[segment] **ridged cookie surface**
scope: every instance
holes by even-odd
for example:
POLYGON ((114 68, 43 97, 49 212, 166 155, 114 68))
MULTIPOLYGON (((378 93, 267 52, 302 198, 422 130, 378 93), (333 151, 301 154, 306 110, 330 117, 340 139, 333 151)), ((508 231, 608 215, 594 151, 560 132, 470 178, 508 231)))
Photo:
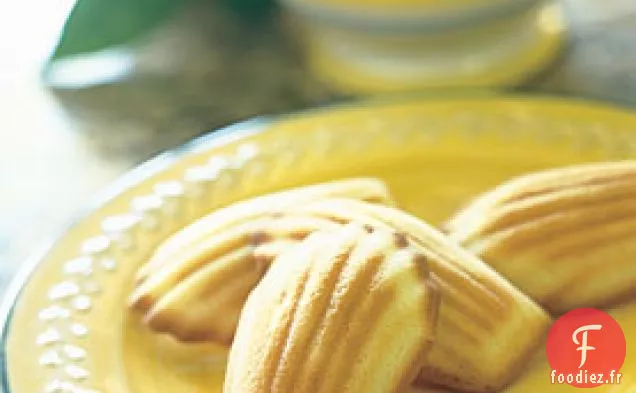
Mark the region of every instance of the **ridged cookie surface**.
POLYGON ((143 315, 148 326, 156 332, 168 333, 181 341, 212 341, 229 344, 234 334, 240 310, 253 287, 258 283, 274 257, 291 245, 317 230, 335 228, 338 224, 326 219, 309 216, 279 217, 272 212, 284 211, 292 206, 327 197, 345 197, 380 203, 390 203, 390 197, 386 186, 381 180, 368 178, 354 178, 293 189, 242 201, 216 211, 178 232, 159 247, 149 262, 139 270, 136 286, 130 298, 130 306, 143 315))
MULTIPOLYGON (((414 217, 395 208, 353 199, 321 194, 321 196, 289 203, 271 199, 255 208, 244 209, 226 208, 214 213, 205 219, 204 233, 187 229, 177 236, 177 240, 159 250, 152 267, 145 269, 130 303, 144 314, 148 325, 156 331, 168 333, 184 341, 212 341, 230 344, 241 310, 249 293, 258 283, 273 259, 317 231, 332 231, 352 222, 405 234, 428 260, 433 279, 437 283, 443 298, 439 316, 440 334, 420 374, 419 383, 444 386, 464 391, 489 392, 498 390, 515 378, 528 356, 539 344, 551 321, 542 309, 479 259, 462 249, 438 231, 414 217), (195 239, 190 243, 183 239, 195 239)), ((249 207, 253 201, 240 203, 249 207)), ((390 200, 376 197, 374 201, 390 200)))
POLYGON ((451 238, 482 258, 517 286, 554 314, 560 314, 579 307, 606 307, 636 293, 636 165, 636 161, 588 164, 536 173, 514 179, 484 194, 449 221, 446 227, 451 238))
POLYGON ((521 371, 525 362, 542 343, 551 321, 545 311, 534 302, 486 264, 448 239, 445 235, 417 218, 396 208, 343 199, 335 199, 315 201, 295 207, 289 212, 311 214, 341 222, 353 220, 377 226, 382 225, 407 235, 425 256, 442 297, 437 338, 418 379, 421 384, 438 385, 462 391, 481 392, 496 392, 512 381, 521 371))
POLYGON ((261 282, 251 294, 242 312, 237 332, 230 354, 223 393, 390 393, 403 391, 413 380, 434 337, 439 298, 429 275, 426 260, 406 237, 389 230, 349 223, 335 231, 319 231, 279 256, 261 282))

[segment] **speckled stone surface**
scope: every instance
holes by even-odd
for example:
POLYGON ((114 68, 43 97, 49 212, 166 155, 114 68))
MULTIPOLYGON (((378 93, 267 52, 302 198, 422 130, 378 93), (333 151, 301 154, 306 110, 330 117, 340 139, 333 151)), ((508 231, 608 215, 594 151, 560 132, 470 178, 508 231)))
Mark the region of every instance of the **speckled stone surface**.
MULTIPOLYGON (((14 80, 8 77, 0 90, 0 102, 4 108, 0 125, 0 292, 22 262, 47 240, 59 232, 65 223, 80 212, 93 195, 124 172, 161 151, 177 146, 199 134, 253 116, 282 113, 346 99, 331 93, 304 71, 296 49, 277 21, 261 26, 247 26, 218 11, 197 8, 186 11, 137 46, 135 71, 127 79, 114 83, 86 88, 45 88, 35 80, 14 80)), ((632 0, 566 0, 568 17, 572 26, 572 41, 566 52, 558 62, 519 90, 525 91, 588 96, 636 106, 636 18, 636 3, 632 0)))

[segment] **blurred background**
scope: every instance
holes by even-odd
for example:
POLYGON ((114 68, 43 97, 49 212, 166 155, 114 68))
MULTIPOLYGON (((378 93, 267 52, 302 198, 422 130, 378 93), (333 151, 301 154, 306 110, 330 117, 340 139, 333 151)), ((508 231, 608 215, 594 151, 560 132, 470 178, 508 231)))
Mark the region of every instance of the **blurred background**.
POLYGON ((277 3, 267 0, 22 0, 0 2, 0 295, 20 263, 54 235, 91 200, 91 196, 125 172, 149 158, 201 134, 236 121, 255 116, 280 113, 371 96, 413 93, 435 96, 470 89, 494 89, 526 94, 554 94, 595 99, 636 107, 636 4, 635 0, 282 0, 277 3))

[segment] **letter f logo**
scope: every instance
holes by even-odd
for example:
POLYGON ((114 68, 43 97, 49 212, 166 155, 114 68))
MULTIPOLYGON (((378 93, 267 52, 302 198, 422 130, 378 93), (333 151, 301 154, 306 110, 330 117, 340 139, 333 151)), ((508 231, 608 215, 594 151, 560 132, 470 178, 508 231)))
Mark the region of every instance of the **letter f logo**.
POLYGON ((588 343, 588 331, 593 330, 601 330, 603 325, 585 325, 575 330, 572 336, 572 341, 576 344, 581 346, 577 348, 577 351, 581 351, 581 362, 578 368, 580 369, 586 362, 587 350, 595 350, 596 348, 587 345, 588 343), (580 343, 577 337, 582 331, 582 339, 580 343))

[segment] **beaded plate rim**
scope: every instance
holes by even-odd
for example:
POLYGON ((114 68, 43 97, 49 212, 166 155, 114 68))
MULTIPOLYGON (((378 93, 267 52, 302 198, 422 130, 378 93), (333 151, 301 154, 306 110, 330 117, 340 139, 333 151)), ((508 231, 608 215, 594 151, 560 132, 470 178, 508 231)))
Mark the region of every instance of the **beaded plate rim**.
POLYGON ((23 265, 11 280, 0 302, 0 393, 11 393, 7 364, 8 362, 6 349, 13 313, 22 292, 32 275, 38 268, 49 252, 72 228, 80 223, 83 219, 97 210, 103 205, 121 193, 137 184, 141 183, 170 166, 186 155, 200 151, 211 149, 264 132, 271 123, 267 116, 262 116, 233 124, 204 134, 174 148, 165 151, 135 167, 121 176, 94 196, 88 204, 59 230, 58 234, 42 244, 31 256, 24 261, 23 265))
POLYGON ((38 251, 25 261, 24 265, 11 281, 0 304, 0 389, 5 393, 11 393, 9 382, 6 347, 14 311, 21 294, 31 276, 38 268, 50 249, 67 235, 69 230, 81 223, 83 219, 96 211, 104 204, 123 192, 168 168, 186 155, 209 150, 248 138, 266 131, 273 124, 309 115, 327 113, 335 109, 362 109, 381 105, 407 104, 416 100, 436 102, 445 101, 450 104, 454 101, 488 101, 505 103, 513 100, 522 100, 523 105, 530 105, 548 102, 566 104, 570 106, 592 106, 620 114, 634 114, 633 108, 615 103, 600 101, 592 98, 578 97, 574 98, 555 95, 489 94, 483 93, 478 95, 463 94, 438 97, 406 96, 390 99, 372 99, 359 102, 335 104, 279 116, 264 116, 241 122, 207 133, 180 146, 166 151, 140 165, 123 175, 100 193, 77 215, 61 230, 59 235, 50 240, 38 251))

